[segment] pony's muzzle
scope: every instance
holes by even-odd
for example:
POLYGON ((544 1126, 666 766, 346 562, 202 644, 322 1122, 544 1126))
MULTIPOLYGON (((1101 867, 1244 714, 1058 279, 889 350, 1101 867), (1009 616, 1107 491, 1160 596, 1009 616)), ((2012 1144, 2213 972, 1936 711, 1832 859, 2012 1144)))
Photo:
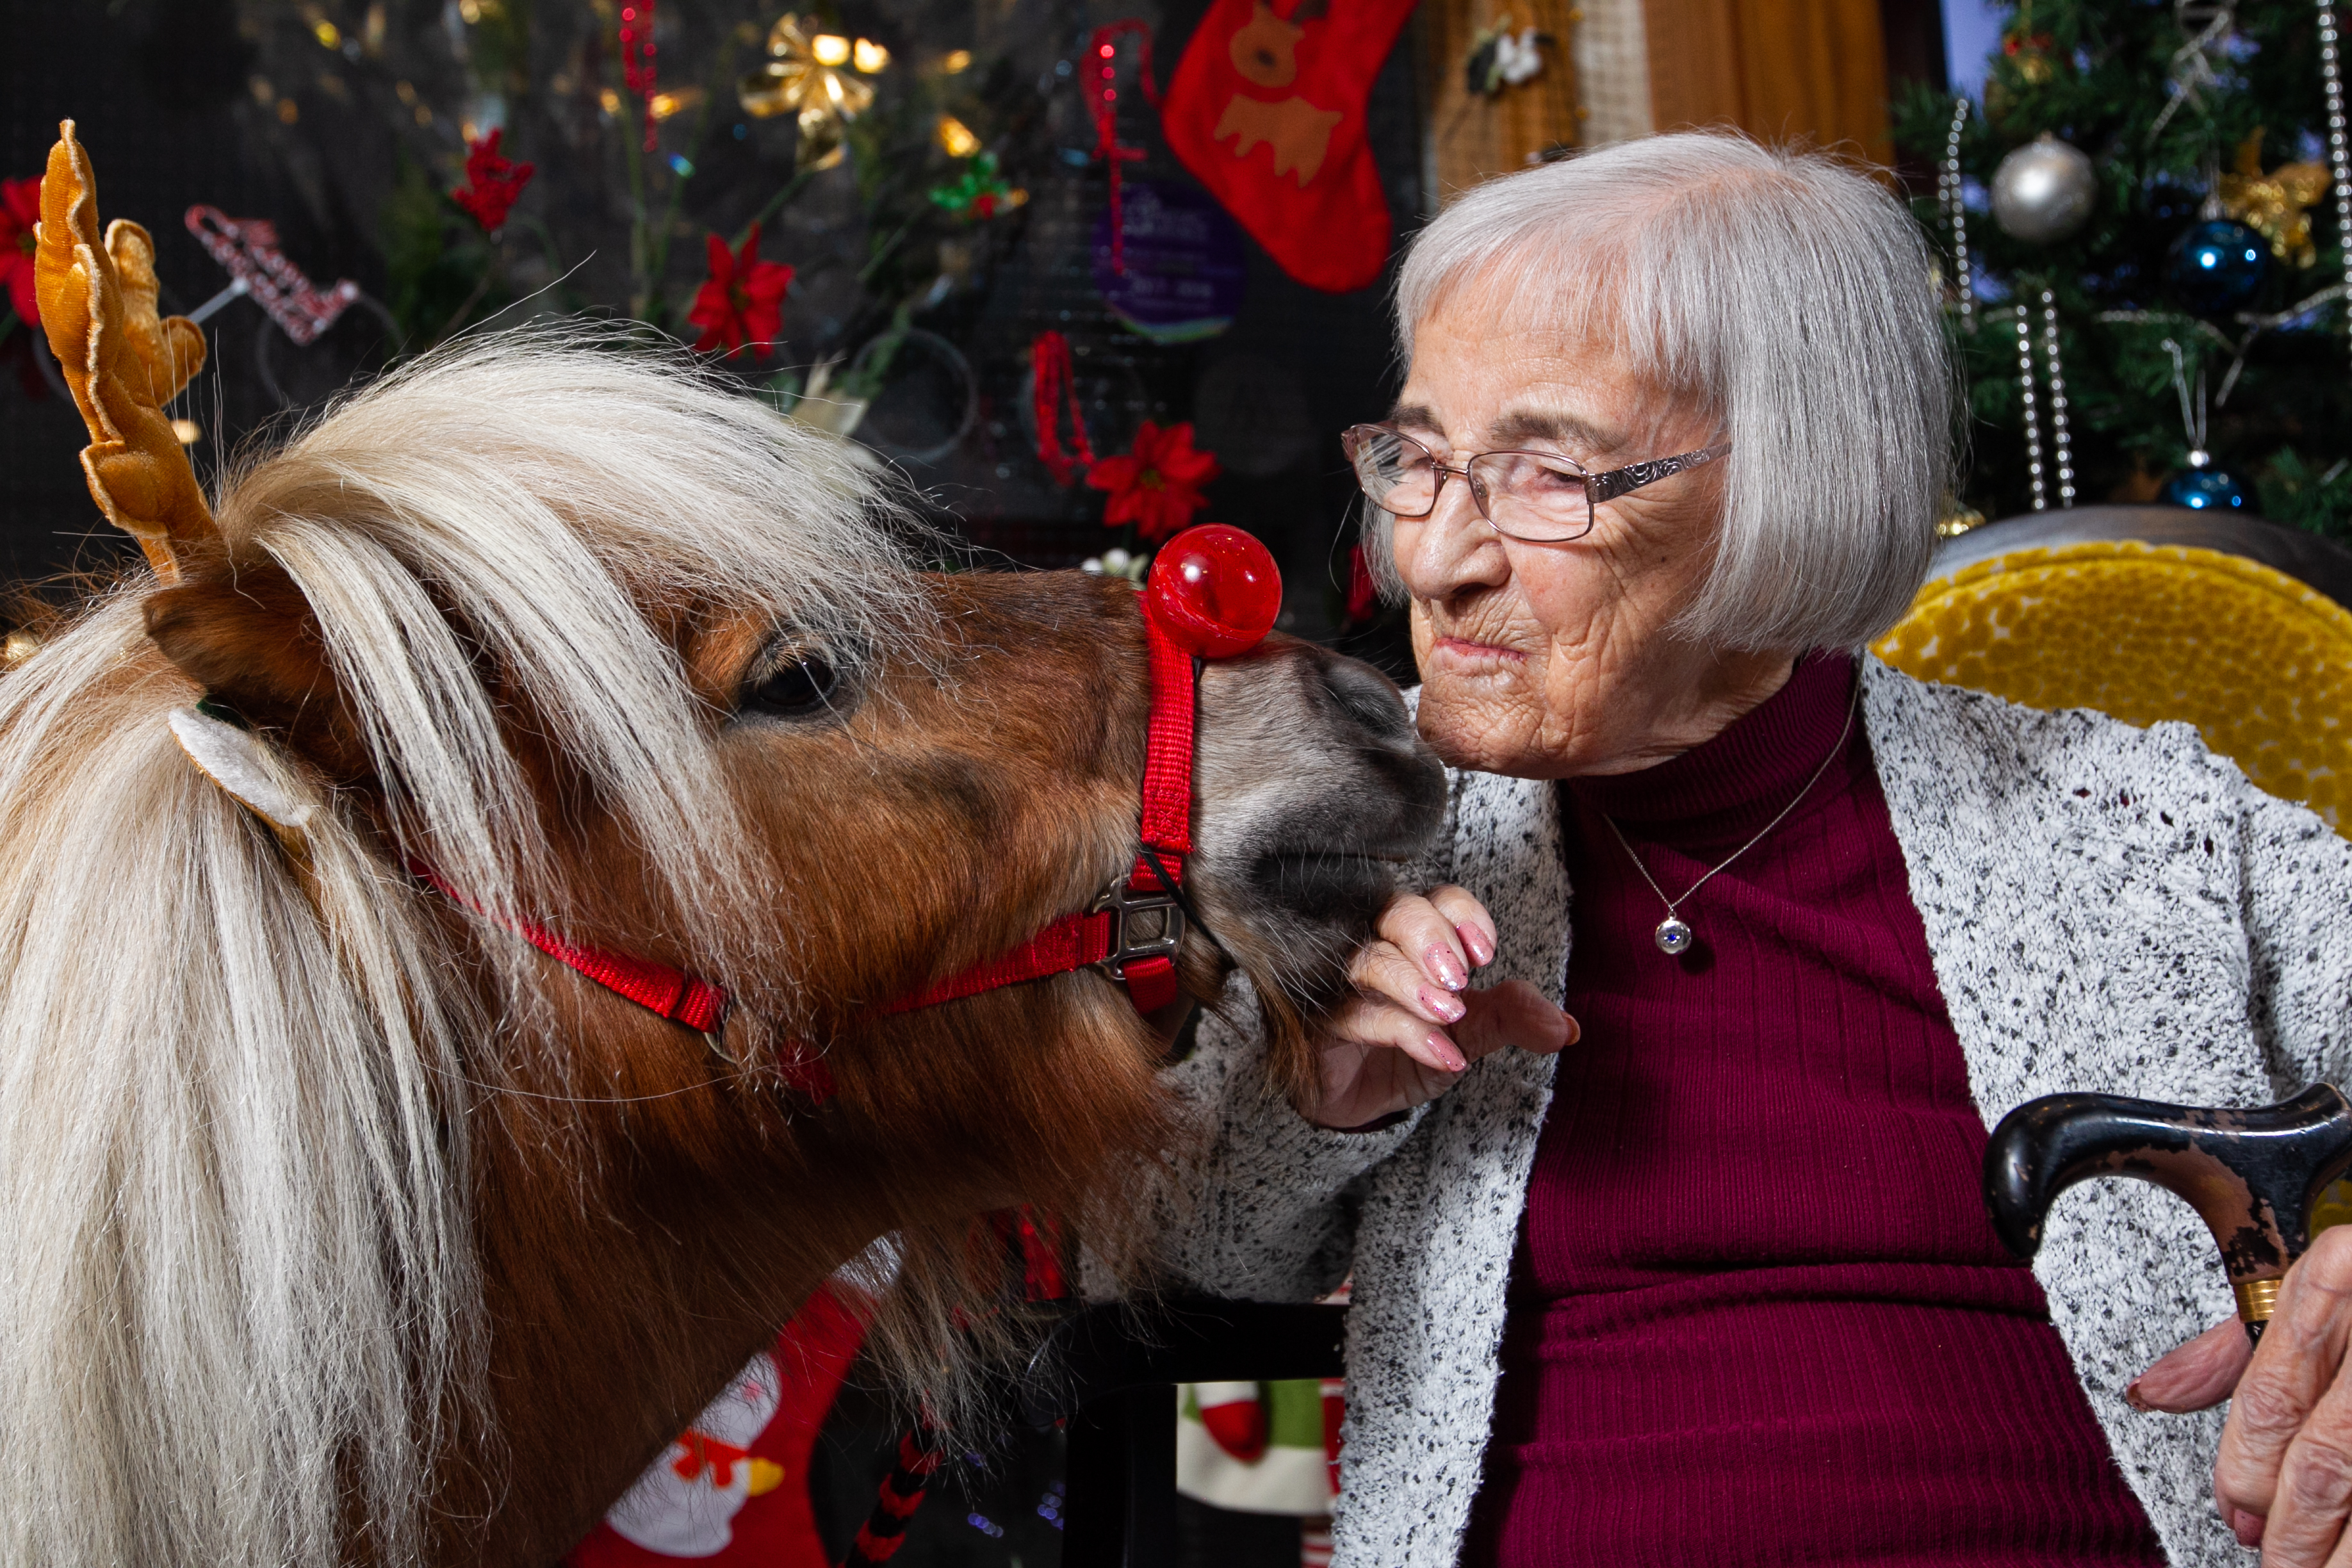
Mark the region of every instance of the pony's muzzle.
POLYGON ((1296 967, 1328 969, 1331 984, 1339 984, 1346 954, 1368 934, 1407 864, 1423 852, 1441 824, 1445 797, 1443 766, 1418 737, 1401 692, 1370 666, 1294 638, 1276 637, 1248 657, 1211 662, 1202 675, 1196 833, 1204 917, 1223 935, 1238 921, 1258 934, 1258 949, 1297 959, 1296 967))

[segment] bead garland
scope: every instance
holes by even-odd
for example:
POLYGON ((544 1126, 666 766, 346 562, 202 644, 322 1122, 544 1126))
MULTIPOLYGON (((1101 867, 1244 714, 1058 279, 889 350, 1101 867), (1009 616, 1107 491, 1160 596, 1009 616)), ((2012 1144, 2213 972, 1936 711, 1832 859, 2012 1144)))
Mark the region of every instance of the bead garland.
POLYGON ((2345 313, 2347 334, 2352 334, 2352 140, 2347 140, 2347 110, 2338 29, 2332 0, 2320 0, 2317 7, 2320 56, 2326 116, 2328 159, 2333 185, 2345 283, 2347 292, 2345 313))
POLYGON ((2032 510, 2038 512, 2049 510, 2043 454, 2032 358, 2033 331, 2032 311, 2021 301, 2015 312, 2019 365, 2019 383, 2028 454, 2032 510))
POLYGON ((622 9, 618 37, 625 90, 644 101, 644 150, 649 153, 658 149, 653 101, 657 90, 654 35, 655 0, 633 0, 622 9))
POLYGON ((2067 399, 2062 364, 2059 335, 2053 289, 2045 286, 2041 294, 2043 337, 2043 355, 2048 375, 2051 427, 2060 508, 2072 509, 2075 499, 2067 399))
POLYGON ((1138 83, 1150 105, 1157 109, 1161 98, 1153 73, 1150 28, 1143 22, 1129 18, 1096 28, 1091 37, 1087 53, 1087 68, 1097 79, 1087 83, 1087 99, 1097 133, 1097 155, 1105 162, 1108 173, 1111 270, 1124 276, 1121 164, 1144 159, 1145 150, 1120 146, 1117 138, 1116 37, 1129 31, 1139 36, 1138 83))
POLYGON ((1939 203, 1951 230, 1955 262, 1957 295, 1962 333, 1973 332, 1975 305, 1959 156, 1961 138, 1972 108, 1972 100, 1965 95, 1957 96, 1938 189, 1939 203))

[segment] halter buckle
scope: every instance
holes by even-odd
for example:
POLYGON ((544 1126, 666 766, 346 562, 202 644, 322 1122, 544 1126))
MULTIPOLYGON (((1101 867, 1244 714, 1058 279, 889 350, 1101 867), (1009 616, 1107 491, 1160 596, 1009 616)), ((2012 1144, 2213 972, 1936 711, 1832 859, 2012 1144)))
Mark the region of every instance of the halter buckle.
POLYGON ((1089 913, 1109 913, 1113 919, 1108 952, 1094 965, 1116 979, 1126 981, 1126 965, 1153 957, 1175 961, 1185 934, 1185 917, 1178 896, 1166 889, 1148 890, 1123 880, 1107 889, 1092 905, 1089 913), (1139 929, 1137 917, 1157 915, 1160 919, 1148 935, 1139 929))

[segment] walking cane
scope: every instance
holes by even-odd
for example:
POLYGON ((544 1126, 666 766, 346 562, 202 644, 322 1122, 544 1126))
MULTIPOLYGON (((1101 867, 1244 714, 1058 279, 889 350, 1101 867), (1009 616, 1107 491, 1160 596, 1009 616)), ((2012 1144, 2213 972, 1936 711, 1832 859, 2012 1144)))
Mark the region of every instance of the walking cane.
POLYGON ((2319 1083, 2283 1104, 2250 1110, 2200 1109, 2095 1093, 2052 1094, 2018 1106, 2000 1121, 1987 1151, 1984 1173, 1985 1198, 1997 1233, 2013 1254, 2029 1259, 2038 1250, 2048 1209, 2059 1193, 2093 1176, 2125 1176, 2150 1182, 2180 1196, 2199 1214, 2217 1242, 2246 1332, 2258 1344, 2287 1268, 2308 1248, 2310 1207, 2322 1191, 2352 1166, 2352 1103, 2334 1086, 2319 1083))

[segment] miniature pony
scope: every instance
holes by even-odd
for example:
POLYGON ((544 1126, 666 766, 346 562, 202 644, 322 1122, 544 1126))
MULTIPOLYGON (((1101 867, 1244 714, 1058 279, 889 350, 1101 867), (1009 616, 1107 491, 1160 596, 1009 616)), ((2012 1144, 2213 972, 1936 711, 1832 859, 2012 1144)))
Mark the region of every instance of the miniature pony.
MULTIPOLYGON (((150 563, 70 610, 0 682, 0 1562, 34 1563, 546 1563, 558 1558, 828 1274, 863 1255, 888 1282, 875 1332, 904 1376, 951 1399, 957 1357, 989 1331, 988 1277, 968 1248, 969 1215, 1022 1201, 1058 1206, 1108 1258, 1136 1241, 1138 1176, 1175 1135, 1154 1071, 1159 1042, 1109 980, 1085 969, 913 1011, 887 1009, 1086 903, 1133 863, 1149 689, 1136 594, 1076 574, 920 574, 922 541, 846 452, 669 359, 556 330, 483 339, 407 367, 348 399, 204 496, 160 412, 201 359, 202 334, 156 319, 151 247, 134 224, 99 234, 90 170, 68 124, 44 183, 39 311, 93 435, 84 463, 101 510, 139 540, 150 563), (692 1028, 554 960, 527 931, 698 978, 732 1000, 722 1022, 692 1028)), ((1212 933, 1187 936, 1181 977, 1204 999, 1237 964, 1297 1058, 1300 1018, 1338 993, 1342 965, 1440 810, 1440 775, 1388 683, 1363 667, 1280 639, 1202 671, 1190 898, 1212 933)))

